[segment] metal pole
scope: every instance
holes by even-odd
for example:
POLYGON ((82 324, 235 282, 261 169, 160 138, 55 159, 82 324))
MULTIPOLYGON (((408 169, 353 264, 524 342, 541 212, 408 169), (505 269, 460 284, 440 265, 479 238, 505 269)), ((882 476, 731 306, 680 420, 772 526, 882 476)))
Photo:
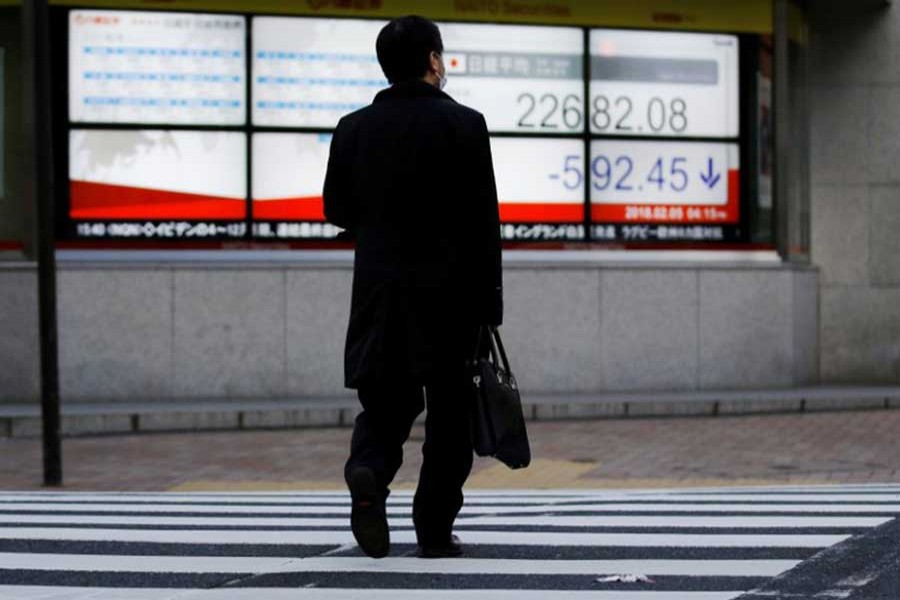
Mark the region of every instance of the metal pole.
POLYGON ((49 15, 47 0, 26 0, 23 5, 26 27, 31 28, 32 82, 32 103, 33 177, 38 220, 37 230, 40 339, 41 349, 41 379, 44 486, 62 486, 62 460, 60 426, 60 407, 58 369, 58 343, 56 293, 56 271, 54 237, 53 176, 51 114, 49 15))
POLYGON ((773 101, 775 149, 774 176, 775 208, 775 234, 777 250, 783 261, 789 261, 791 257, 790 223, 789 223, 791 196, 790 178, 791 162, 791 99, 789 65, 789 11, 788 0, 774 0, 774 76, 773 101))

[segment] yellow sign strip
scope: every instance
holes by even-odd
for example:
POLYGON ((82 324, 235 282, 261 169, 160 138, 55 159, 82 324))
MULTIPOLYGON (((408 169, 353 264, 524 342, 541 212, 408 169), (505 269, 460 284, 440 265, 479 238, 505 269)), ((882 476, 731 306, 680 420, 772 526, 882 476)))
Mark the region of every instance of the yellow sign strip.
POLYGON ((589 26, 758 33, 772 33, 773 0, 584 0, 267 0, 51 0, 51 4, 103 8, 138 8, 150 10, 219 11, 328 16, 390 18, 407 14, 419 14, 436 20, 589 26))

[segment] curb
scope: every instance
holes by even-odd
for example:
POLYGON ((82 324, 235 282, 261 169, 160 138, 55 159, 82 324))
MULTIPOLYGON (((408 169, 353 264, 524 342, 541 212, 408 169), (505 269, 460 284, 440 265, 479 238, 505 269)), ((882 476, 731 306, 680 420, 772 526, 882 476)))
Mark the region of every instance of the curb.
MULTIPOLYGON (((528 421, 678 417, 721 417, 746 415, 815 413, 848 410, 879 410, 900 408, 900 388, 814 388, 787 390, 702 392, 615 393, 583 395, 525 395, 524 410, 528 421)), ((66 403, 62 405, 61 428, 63 436, 70 437, 93 435, 195 431, 228 431, 322 427, 350 427, 360 410, 356 398, 345 396, 334 398, 234 401, 194 400, 179 403, 173 401, 66 403)), ((35 438, 41 436, 40 406, 36 404, 0 404, 0 438, 35 438)))

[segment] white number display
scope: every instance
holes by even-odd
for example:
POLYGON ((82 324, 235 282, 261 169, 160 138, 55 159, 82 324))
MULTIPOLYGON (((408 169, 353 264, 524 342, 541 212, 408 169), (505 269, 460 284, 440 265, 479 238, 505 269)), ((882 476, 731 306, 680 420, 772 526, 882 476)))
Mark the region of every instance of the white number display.
POLYGON ((445 48, 444 61, 448 75, 447 91, 454 99, 483 113, 491 131, 502 132, 518 131, 539 134, 578 132, 584 130, 583 36, 581 30, 573 28, 468 24, 440 24, 445 48))
POLYGON ((491 144, 500 205, 501 221, 508 223, 517 222, 562 223, 582 223, 584 218, 584 143, 576 139, 528 139, 492 138, 491 144))
POLYGON ((738 40, 737 36, 687 33, 648 32, 599 29, 591 31, 590 118, 591 131, 598 134, 630 136, 676 136, 733 138, 739 136, 739 115, 738 40))
POLYGON ((597 222, 622 222, 637 221, 664 222, 733 223, 739 219, 739 148, 736 144, 718 143, 628 141, 594 141, 591 145, 590 182, 593 218, 597 222))

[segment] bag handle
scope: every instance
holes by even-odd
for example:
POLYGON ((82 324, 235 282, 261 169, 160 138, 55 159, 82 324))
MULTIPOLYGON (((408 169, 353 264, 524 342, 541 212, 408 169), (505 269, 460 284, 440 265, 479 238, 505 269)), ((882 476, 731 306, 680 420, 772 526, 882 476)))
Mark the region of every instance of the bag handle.
POLYGON ((492 344, 489 344, 490 335, 491 335, 489 327, 485 326, 479 326, 475 339, 474 350, 472 354, 474 364, 483 358, 486 358, 492 355, 493 351, 492 344))
POLYGON ((497 365, 497 352, 501 360, 503 369, 508 375, 512 376, 512 372, 509 363, 499 332, 498 328, 490 325, 489 329, 491 336, 491 351, 493 360, 497 365))
POLYGON ((479 328, 474 355, 474 362, 480 360, 484 354, 482 353, 483 343, 487 342, 487 353, 494 365, 503 369, 508 375, 512 374, 507 355, 500 336, 498 328, 493 326, 483 326, 479 328))

